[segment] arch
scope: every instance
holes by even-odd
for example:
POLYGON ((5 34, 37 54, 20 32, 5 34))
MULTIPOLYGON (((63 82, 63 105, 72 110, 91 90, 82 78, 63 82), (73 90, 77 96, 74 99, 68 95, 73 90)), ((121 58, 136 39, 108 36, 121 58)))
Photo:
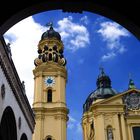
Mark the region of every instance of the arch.
POLYGON ((0 140, 17 140, 17 130, 15 116, 13 111, 11 107, 8 106, 8 108, 7 106, 3 113, 0 125, 0 140))
POLYGON ((52 102, 52 89, 48 89, 47 94, 47 102, 52 102))
POLYGON ((47 135, 49 136, 46 136, 45 140, 54 140, 54 139, 51 135, 47 135))
POLYGON ((49 61, 52 61, 52 55, 53 54, 49 53, 49 61))
MULTIPOLYGON (((83 1, 82 0, 77 2, 66 0, 68 1, 61 1, 56 2, 52 0, 53 1, 42 1, 44 0, 37 2, 32 1, 27 3, 28 4, 21 3, 23 4, 20 3, 18 7, 14 12, 10 13, 7 16, 1 24, 0 32, 1 36, 3 34, 14 25, 18 22, 22 20, 27 17, 37 13, 52 10, 56 10, 61 9, 65 12, 75 12, 81 13, 84 11, 93 12, 91 13, 96 13, 109 18, 122 25, 123 26, 135 35, 136 35, 136 37, 140 39, 140 28, 139 23, 135 17, 137 17, 136 15, 132 16, 133 14, 129 12, 133 10, 129 10, 130 6, 129 8, 126 3, 125 6, 124 4, 126 11, 124 9, 122 3, 118 2, 108 3, 101 2, 83 1), (122 7, 120 7, 121 5, 122 5, 122 7)), ((135 2, 135 8, 137 4, 135 2)))
POLYGON ((47 138, 47 140, 52 140, 52 138, 47 138))
POLYGON ((20 139, 21 140, 28 140, 28 139, 25 133, 23 133, 20 139))

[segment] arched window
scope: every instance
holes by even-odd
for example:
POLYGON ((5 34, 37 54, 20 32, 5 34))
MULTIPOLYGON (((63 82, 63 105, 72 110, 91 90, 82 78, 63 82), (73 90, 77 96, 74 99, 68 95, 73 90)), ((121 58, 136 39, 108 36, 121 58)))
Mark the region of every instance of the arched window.
POLYGON ((45 140, 54 140, 54 139, 51 135, 47 135, 49 136, 46 136, 45 140))
POLYGON ((53 54, 49 53, 49 61, 52 61, 52 55, 53 54))
POLYGON ((107 140, 114 140, 113 135, 113 130, 111 126, 108 126, 107 129, 107 140))
POLYGON ((52 102, 52 90, 50 88, 47 93, 47 102, 52 102))

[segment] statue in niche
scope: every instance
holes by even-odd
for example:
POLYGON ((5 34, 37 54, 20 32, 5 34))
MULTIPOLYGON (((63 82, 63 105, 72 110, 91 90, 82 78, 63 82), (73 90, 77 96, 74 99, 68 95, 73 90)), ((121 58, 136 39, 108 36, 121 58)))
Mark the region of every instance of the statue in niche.
POLYGON ((24 94, 26 93, 25 88, 25 83, 26 82, 22 81, 22 85, 24 94))
POLYGON ((108 127, 107 130, 107 140, 114 140, 113 137, 113 132, 111 127, 108 127))

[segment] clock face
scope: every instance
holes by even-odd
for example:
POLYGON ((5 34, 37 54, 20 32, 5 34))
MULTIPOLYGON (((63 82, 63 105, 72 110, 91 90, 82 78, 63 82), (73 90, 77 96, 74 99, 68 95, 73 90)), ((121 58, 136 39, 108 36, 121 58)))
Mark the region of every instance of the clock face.
POLYGON ((50 76, 49 75, 46 79, 45 77, 45 81, 44 81, 47 87, 50 87, 54 85, 55 84, 55 80, 54 77, 50 76))

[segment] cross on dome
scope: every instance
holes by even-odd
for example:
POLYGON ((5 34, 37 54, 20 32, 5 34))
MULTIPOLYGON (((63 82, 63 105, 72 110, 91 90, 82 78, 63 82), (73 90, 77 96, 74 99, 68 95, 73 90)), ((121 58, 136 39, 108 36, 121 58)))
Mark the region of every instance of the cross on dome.
POLYGON ((49 22, 45 25, 48 26, 51 28, 53 28, 53 22, 49 22))

